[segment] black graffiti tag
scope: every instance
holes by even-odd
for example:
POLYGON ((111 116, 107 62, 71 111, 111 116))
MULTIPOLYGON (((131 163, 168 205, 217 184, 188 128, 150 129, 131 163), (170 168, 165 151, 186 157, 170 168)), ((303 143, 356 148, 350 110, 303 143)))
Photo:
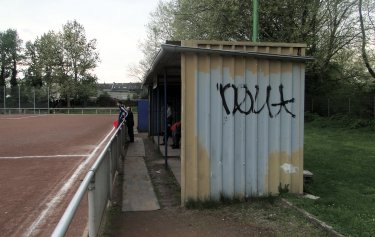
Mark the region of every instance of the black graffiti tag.
POLYGON ((295 114, 291 113, 286 106, 286 104, 290 103, 294 103, 295 99, 293 98, 289 100, 284 101, 283 90, 283 86, 281 83, 279 87, 280 99, 280 103, 275 103, 271 105, 274 106, 280 106, 280 108, 277 114, 276 115, 280 114, 280 113, 283 107, 287 113, 291 114, 292 117, 295 118, 295 114))
MULTIPOLYGON (((271 111, 270 102, 270 97, 272 88, 269 84, 266 89, 266 101, 259 109, 255 109, 255 106, 258 100, 259 92, 259 87, 257 84, 255 87, 256 92, 255 93, 255 98, 246 85, 242 85, 238 87, 235 85, 229 83, 225 85, 218 83, 217 86, 217 90, 219 91, 222 101, 223 106, 226 113, 228 116, 232 112, 233 116, 237 111, 242 114, 249 115, 250 113, 259 114, 263 109, 267 108, 270 119, 274 117, 271 111), (225 95, 225 91, 232 88, 234 92, 234 100, 233 109, 231 112, 228 106, 225 95), (250 108, 247 110, 242 108, 244 104, 247 100, 248 97, 250 101, 250 108), (239 90, 244 90, 244 97, 239 101, 239 90)), ((284 99, 283 90, 283 86, 284 85, 280 84, 279 89, 280 99, 280 103, 272 103, 271 106, 275 107, 280 106, 279 111, 274 115, 276 116, 280 114, 282 109, 283 109, 294 118, 296 116, 285 106, 289 103, 294 103, 295 99, 294 98, 287 100, 284 99)))

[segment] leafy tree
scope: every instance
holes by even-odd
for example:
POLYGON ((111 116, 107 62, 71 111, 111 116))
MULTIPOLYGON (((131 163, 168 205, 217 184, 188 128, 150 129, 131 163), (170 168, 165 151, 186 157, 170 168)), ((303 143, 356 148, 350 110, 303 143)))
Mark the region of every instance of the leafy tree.
POLYGON ((251 22, 251 1, 233 0, 226 0, 222 1, 218 0, 182 0, 169 3, 175 6, 175 17, 172 25, 175 32, 175 39, 181 40, 186 39, 229 40, 248 40, 252 37, 250 36, 252 20, 251 22))
POLYGON ((30 42, 26 42, 26 54, 28 69, 26 70, 25 77, 31 86, 36 87, 40 87, 46 85, 50 88, 52 84, 57 82, 59 77, 58 70, 60 60, 58 59, 62 58, 61 52, 62 52, 60 40, 57 34, 51 31, 37 38, 34 43, 30 42))
POLYGON ((27 85, 29 85, 33 87, 41 87, 43 83, 42 80, 42 71, 39 64, 39 58, 36 45, 30 41, 28 41, 27 43, 26 41, 26 46, 25 55, 26 59, 25 61, 28 66, 28 67, 25 71, 25 77, 27 85))
POLYGON ((91 70, 94 69, 99 61, 99 55, 96 49, 96 40, 87 40, 85 33, 84 27, 76 21, 69 22, 63 26, 63 30, 60 34, 60 37, 62 45, 62 60, 60 63, 60 74, 61 72, 60 82, 63 92, 66 96, 68 107, 70 107, 70 97, 78 98, 78 91, 79 91, 83 81, 94 83, 96 82, 96 77, 91 77, 91 70))
POLYGON ((4 32, 0 32, 0 86, 4 86, 7 78, 11 77, 10 82, 11 86, 13 87, 17 85, 17 72, 18 74, 17 66, 22 58, 21 52, 22 50, 21 46, 22 42, 18 36, 17 30, 9 29, 4 32))
POLYGON ((116 102, 108 93, 109 92, 104 92, 104 93, 98 96, 97 101, 97 105, 100 106, 104 107, 109 106, 113 106, 117 103, 116 102))
POLYGON ((87 40, 85 33, 84 27, 75 21, 63 25, 62 31, 57 33, 51 31, 39 37, 33 42, 26 42, 26 60, 28 67, 25 73, 25 77, 29 84, 34 87, 39 87, 45 85, 52 90, 50 94, 60 94, 66 98, 67 106, 70 107, 70 102, 71 98, 78 100, 84 100, 96 94, 96 76, 92 75, 92 71, 96 66, 99 61, 99 56, 96 50, 96 40, 87 40))
MULTIPOLYGON (((352 80, 356 78, 363 78, 363 72, 356 63, 360 38, 357 4, 358 0, 307 0, 303 1, 297 0, 269 0, 260 2, 259 19, 260 42, 270 42, 307 43, 307 54, 313 56, 317 60, 307 65, 307 90, 309 94, 316 94, 327 93, 335 88, 333 85, 339 80, 352 80), (343 60, 342 55, 351 55, 352 61, 343 60), (349 73, 343 76, 343 72, 349 73), (347 69, 352 66, 352 70, 347 69)), ((160 3, 152 14, 150 23, 146 27, 149 34, 143 43, 144 59, 141 63, 144 72, 149 68, 158 49, 155 45, 159 45, 168 39, 173 40, 201 39, 210 40, 237 40, 246 41, 251 38, 252 14, 252 6, 251 1, 230 0, 169 0, 160 3)), ((373 0, 366 0, 366 2, 373 2, 373 0)), ((368 26, 373 21, 368 21, 368 26)))
POLYGON ((86 107, 87 105, 87 101, 89 100, 90 96, 96 95, 97 91, 97 88, 96 83, 97 79, 95 76, 91 76, 89 75, 81 80, 81 82, 78 87, 77 90, 78 98, 82 105, 86 107))

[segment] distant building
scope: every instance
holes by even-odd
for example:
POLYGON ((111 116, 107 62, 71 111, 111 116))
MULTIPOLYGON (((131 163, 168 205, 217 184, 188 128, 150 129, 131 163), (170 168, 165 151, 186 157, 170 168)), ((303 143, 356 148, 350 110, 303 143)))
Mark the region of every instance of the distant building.
POLYGON ((98 96, 99 96, 104 93, 108 93, 109 94, 111 98, 121 100, 131 100, 138 99, 142 90, 141 88, 142 84, 143 83, 115 83, 115 82, 111 84, 102 83, 98 84, 98 96))

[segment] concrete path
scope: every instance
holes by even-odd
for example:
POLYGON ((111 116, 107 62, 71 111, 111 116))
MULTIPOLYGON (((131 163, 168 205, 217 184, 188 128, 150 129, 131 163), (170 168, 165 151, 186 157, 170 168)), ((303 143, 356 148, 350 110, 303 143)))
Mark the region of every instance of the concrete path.
POLYGON ((161 209, 159 204, 152 185, 144 160, 145 154, 145 150, 143 141, 140 137, 135 137, 135 142, 129 144, 127 153, 125 157, 124 166, 123 198, 122 207, 122 212, 131 211, 148 211, 161 209))

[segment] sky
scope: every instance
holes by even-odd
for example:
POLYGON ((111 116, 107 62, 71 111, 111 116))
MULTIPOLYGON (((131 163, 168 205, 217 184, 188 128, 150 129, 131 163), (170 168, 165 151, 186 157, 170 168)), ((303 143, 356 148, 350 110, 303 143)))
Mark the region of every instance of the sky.
POLYGON ((68 22, 75 20, 85 28, 86 36, 88 40, 97 39, 97 48, 101 60, 94 72, 97 75, 99 83, 128 82, 136 82, 137 80, 129 77, 127 72, 130 65, 137 64, 142 58, 142 54, 139 48, 139 42, 146 38, 146 30, 145 26, 150 19, 150 13, 156 9, 159 0, 0 0, 1 11, 0 18, 0 31, 4 31, 8 29, 16 29, 24 44, 28 40, 32 41, 51 30, 57 32, 62 30, 62 26, 68 22))

